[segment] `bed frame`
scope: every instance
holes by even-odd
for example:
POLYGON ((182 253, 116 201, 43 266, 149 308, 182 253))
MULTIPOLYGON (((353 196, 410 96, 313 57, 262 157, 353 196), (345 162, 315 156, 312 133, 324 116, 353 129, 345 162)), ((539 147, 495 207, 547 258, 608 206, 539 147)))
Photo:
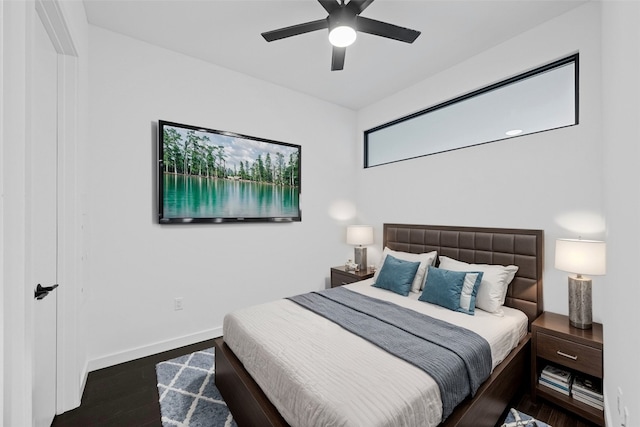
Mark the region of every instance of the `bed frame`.
MULTIPOLYGON (((395 250, 416 253, 435 251, 439 254, 470 263, 487 264, 516 265, 520 268, 509 287, 505 305, 522 310, 529 317, 529 325, 543 311, 542 280, 544 254, 543 230, 486 228, 396 224, 383 224, 383 245, 395 250)), ((494 427, 518 390, 526 385, 529 378, 530 358, 530 332, 521 341, 518 345, 483 384, 474 397, 464 400, 441 426, 446 427, 481 426, 494 427)), ((242 365, 221 337, 215 340, 215 382, 239 427, 285 427, 289 426, 242 365)))

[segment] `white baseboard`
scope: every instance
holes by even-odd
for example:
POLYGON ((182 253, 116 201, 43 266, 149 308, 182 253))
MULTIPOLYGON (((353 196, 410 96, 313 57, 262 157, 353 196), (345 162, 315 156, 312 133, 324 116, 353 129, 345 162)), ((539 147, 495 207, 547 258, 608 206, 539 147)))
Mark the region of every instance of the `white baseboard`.
POLYGON ((56 415, 59 415, 68 411, 78 408, 81 404, 81 400, 83 395, 87 380, 89 371, 88 369, 89 361, 85 360, 84 366, 82 368, 79 379, 78 399, 74 401, 68 406, 62 408, 58 407, 57 410, 56 415))
MULTIPOLYGON (((89 372, 89 362, 90 361, 86 360, 85 361, 82 372, 81 371, 80 384, 80 396, 82 397, 84 394, 84 392, 89 372)), ((81 402, 77 405, 80 406, 81 402)))
POLYGON ((87 366, 86 373, 115 365, 162 352, 208 340, 222 336, 222 327, 202 331, 192 334, 135 348, 112 354, 88 361, 87 366))
POLYGON ((89 361, 87 360, 84 365, 83 370, 81 373, 80 384, 80 394, 82 397, 85 388, 89 371, 89 361))

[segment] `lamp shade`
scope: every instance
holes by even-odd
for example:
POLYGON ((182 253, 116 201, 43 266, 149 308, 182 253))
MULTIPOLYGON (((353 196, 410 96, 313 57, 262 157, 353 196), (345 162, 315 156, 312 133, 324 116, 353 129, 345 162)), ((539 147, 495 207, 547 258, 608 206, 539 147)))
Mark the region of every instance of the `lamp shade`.
POLYGON ((602 241, 571 239, 556 239, 555 268, 571 273, 591 275, 604 275, 606 272, 606 243, 602 241))
POLYGON ((365 225, 353 225, 347 227, 347 243, 353 245, 367 245, 373 243, 373 227, 365 225))

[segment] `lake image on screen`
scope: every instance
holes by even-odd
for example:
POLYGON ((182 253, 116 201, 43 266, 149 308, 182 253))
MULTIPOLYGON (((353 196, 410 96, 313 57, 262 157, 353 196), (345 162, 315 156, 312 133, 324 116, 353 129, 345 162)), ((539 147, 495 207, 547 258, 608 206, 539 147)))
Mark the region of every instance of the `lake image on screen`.
POLYGON ((279 144, 202 131, 166 126, 163 133, 163 213, 165 218, 299 218, 299 147, 279 144))
POLYGON ((186 218, 269 217, 298 217, 298 191, 294 188, 261 183, 224 180, 217 180, 164 173, 164 212, 167 217, 186 218))

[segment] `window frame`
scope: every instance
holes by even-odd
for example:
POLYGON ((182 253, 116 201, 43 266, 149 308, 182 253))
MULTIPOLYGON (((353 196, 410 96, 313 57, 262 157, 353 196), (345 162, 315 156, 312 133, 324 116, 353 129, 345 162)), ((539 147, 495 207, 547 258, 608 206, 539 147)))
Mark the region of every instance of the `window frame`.
POLYGON ((432 155, 490 143, 537 133, 578 125, 579 123, 579 52, 568 56, 514 76, 486 86, 435 105, 389 122, 364 131, 364 155, 363 157, 365 169, 432 155), (574 64, 574 123, 566 125, 535 131, 514 136, 506 136, 502 138, 479 142, 449 149, 427 153, 421 155, 369 165, 369 135, 377 131, 401 124, 407 121, 430 113, 441 109, 476 97, 507 86, 536 76, 572 63, 574 64))

